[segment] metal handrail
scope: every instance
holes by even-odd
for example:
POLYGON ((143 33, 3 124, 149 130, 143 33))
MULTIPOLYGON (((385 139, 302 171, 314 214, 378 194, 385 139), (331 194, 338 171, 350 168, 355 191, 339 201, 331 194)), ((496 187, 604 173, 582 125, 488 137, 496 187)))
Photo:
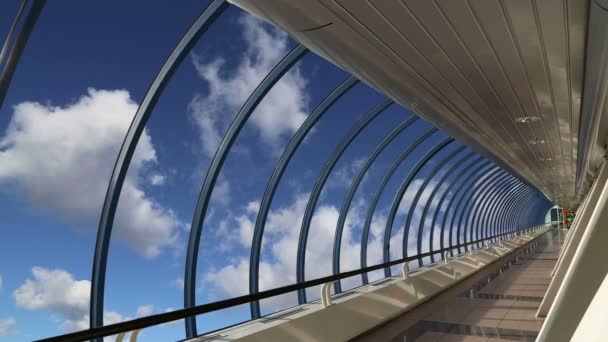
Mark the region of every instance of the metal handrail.
MULTIPOLYGON (((119 323, 104 326, 61 335, 39 340, 36 342, 53 342, 80 341, 93 339, 141 329, 152 326, 232 307, 248 303, 255 300, 260 300, 296 291, 301 289, 319 285, 377 270, 429 256, 433 254, 445 252, 451 249, 473 244, 512 234, 514 232, 507 232, 487 238, 469 242, 434 251, 387 262, 351 271, 344 272, 337 274, 259 292, 214 302, 149 316, 119 323)), ((545 225, 539 225, 519 230, 527 232, 537 230, 545 225)))

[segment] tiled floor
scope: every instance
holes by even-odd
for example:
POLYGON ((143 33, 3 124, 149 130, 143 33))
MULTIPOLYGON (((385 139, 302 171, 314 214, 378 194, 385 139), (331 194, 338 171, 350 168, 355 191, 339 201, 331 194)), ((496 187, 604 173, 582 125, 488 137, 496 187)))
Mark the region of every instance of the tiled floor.
POLYGON ((540 238, 542 242, 540 246, 530 254, 525 255, 519 251, 517 258, 513 255, 471 277, 462 283, 390 322, 353 340, 358 342, 385 341, 401 342, 417 341, 424 342, 475 341, 485 342, 496 341, 534 341, 543 323, 543 319, 538 319, 535 315, 550 281, 550 273, 555 265, 560 247, 565 235, 564 231, 552 230, 540 238))

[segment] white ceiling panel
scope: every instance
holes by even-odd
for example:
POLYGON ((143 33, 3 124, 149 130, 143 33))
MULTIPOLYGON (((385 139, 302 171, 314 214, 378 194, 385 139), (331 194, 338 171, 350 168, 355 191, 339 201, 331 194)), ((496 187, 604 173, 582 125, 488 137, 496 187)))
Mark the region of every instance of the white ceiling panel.
POLYGON ((568 207, 575 205, 579 123, 581 114, 589 0, 369 0, 365 1, 236 0, 236 4, 288 31, 303 44, 420 115, 479 152, 496 160, 535 185, 556 202, 568 207))

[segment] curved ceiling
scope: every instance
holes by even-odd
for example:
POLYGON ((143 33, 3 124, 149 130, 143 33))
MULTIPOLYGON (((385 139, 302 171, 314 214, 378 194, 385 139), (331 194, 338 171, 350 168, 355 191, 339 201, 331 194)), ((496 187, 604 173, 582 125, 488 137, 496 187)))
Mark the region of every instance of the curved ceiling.
MULTIPOLYGON (((590 4, 588 0, 555 1, 551 0, 457 0, 350 1, 344 0, 322 1, 236 1, 237 5, 281 27, 309 48, 410 109, 471 147, 531 182, 555 202, 565 207, 573 207, 577 205, 576 189, 579 127, 585 71, 586 43, 590 4)), ((595 152, 591 170, 603 154, 595 152)), ((579 185, 579 195, 587 188, 579 185)))

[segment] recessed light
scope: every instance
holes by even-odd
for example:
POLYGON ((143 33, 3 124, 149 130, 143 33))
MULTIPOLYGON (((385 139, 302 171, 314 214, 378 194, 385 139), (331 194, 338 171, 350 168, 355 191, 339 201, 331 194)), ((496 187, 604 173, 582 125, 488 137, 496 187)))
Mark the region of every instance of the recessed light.
POLYGON ((544 144, 545 142, 544 140, 540 140, 536 139, 538 140, 532 140, 528 142, 529 144, 533 145, 540 144, 544 144))
POLYGON ((519 117, 515 119, 515 122, 520 123, 526 123, 538 121, 541 119, 539 117, 529 116, 522 116, 524 117, 519 117))

